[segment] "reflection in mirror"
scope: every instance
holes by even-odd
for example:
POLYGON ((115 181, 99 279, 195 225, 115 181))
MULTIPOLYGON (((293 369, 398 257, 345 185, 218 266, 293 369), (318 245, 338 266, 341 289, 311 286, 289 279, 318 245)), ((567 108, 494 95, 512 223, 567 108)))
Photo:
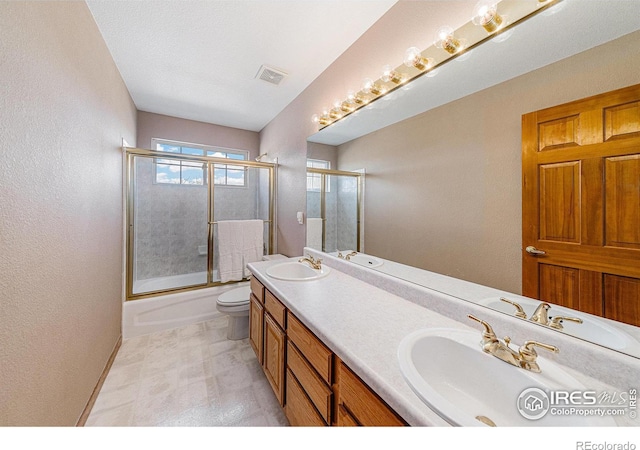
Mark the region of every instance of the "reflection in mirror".
POLYGON ((314 168, 329 161, 309 160, 307 171, 307 215, 306 246, 321 251, 335 251, 339 249, 360 250, 360 208, 361 174, 354 172, 344 172, 327 169, 314 168))
POLYGON ((361 253, 347 258, 341 252, 331 252, 331 256, 348 260, 353 263, 389 275, 453 296, 485 306, 523 320, 553 329, 564 334, 592 342, 628 355, 640 358, 640 329, 636 327, 568 308, 543 302, 512 293, 458 279, 361 253))
MULTIPOLYGON (((506 41, 478 46, 468 60, 445 65, 436 77, 417 79, 407 92, 379 105, 373 104, 309 137, 309 157, 314 159, 315 145, 324 145, 323 151, 334 150, 336 163, 331 166, 344 171, 364 167, 369 177, 366 187, 367 251, 385 263, 375 269, 474 302, 484 302, 500 311, 493 300, 512 308, 506 314, 515 314, 516 308, 499 300, 501 295, 521 305, 529 321, 528 301, 541 302, 511 293, 522 292, 522 251, 528 244, 522 245, 522 118, 523 114, 640 83, 640 73, 634 69, 640 62, 639 2, 585 2, 566 0, 548 16, 536 17, 518 26, 506 41), (495 291, 489 295, 471 295, 456 288, 461 281, 495 291), (449 281, 436 289, 431 284, 440 276, 449 281), (407 264, 399 272, 393 260, 407 264)), ((564 319, 562 333, 580 329, 582 339, 640 358, 640 353, 621 348, 600 329, 587 327, 587 317, 636 337, 640 328, 574 310, 560 311, 560 306, 551 305, 550 316, 582 317, 583 324, 564 319)), ((630 98, 607 110, 608 117, 631 122, 633 126, 616 125, 634 140, 639 134, 638 98, 630 98)), ((625 283, 627 275, 619 274, 609 291, 617 290, 629 308, 639 310, 637 284, 625 283)), ((636 156, 607 162, 626 166, 628 174, 637 174, 636 156)), ((577 153, 582 143, 579 139, 565 151, 577 153)), ((637 219, 632 219, 627 230, 637 235, 637 219)), ((587 278, 567 274, 575 286, 587 278)), ((624 251, 629 254, 639 250, 626 245, 624 251)), ((554 156, 557 149, 550 148, 543 153, 554 156)), ((557 117, 548 121, 553 129, 557 117)))

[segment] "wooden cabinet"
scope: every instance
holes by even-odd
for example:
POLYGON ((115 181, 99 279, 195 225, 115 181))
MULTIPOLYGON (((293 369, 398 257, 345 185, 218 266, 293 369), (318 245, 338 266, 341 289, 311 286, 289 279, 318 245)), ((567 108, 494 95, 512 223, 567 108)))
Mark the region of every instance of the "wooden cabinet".
POLYGON ((286 335, 285 331, 286 309, 283 304, 256 279, 251 278, 251 290, 249 334, 250 343, 280 404, 284 407, 285 395, 285 365, 286 335))
POLYGON ((335 388, 337 392, 337 414, 336 426, 402 426, 407 424, 371 390, 364 382, 344 364, 340 361, 337 365, 336 383, 335 388))
POLYGON ((283 407, 290 424, 294 426, 390 426, 407 425, 404 421, 390 408, 317 337, 268 290, 253 277, 251 281, 250 322, 250 343, 278 400, 283 407))
POLYGON ((257 298, 252 294, 250 298, 249 333, 249 340, 260 364, 263 365, 263 352, 264 308, 257 298))

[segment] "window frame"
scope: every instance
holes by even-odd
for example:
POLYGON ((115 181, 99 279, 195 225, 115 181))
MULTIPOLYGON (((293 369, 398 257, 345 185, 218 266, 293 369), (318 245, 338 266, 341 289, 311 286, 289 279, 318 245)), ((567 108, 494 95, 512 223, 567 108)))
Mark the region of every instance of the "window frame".
MULTIPOLYGON (((171 154, 180 155, 189 155, 190 153, 184 153, 183 148, 202 151, 201 155, 192 153, 195 156, 200 156, 241 161, 245 162, 249 160, 249 151, 245 150, 177 141, 159 138, 151 138, 151 144, 153 151, 164 152, 158 148, 161 145, 176 147, 180 147, 180 152, 166 152, 169 159, 171 154), (239 158, 229 158, 229 154, 241 157, 239 158), (225 156, 217 156, 216 154, 225 154, 225 156)), ((157 157, 153 161, 153 183, 158 184, 178 186, 196 186, 204 187, 208 185, 207 163, 202 162, 202 184, 184 183, 182 172, 184 166, 189 167, 194 167, 194 162, 188 161, 178 161, 167 163, 157 162, 162 159, 157 157), (158 181, 158 164, 173 165, 180 167, 180 183, 175 183, 158 181)), ((234 164, 228 164, 213 162, 214 178, 214 184, 216 187, 229 188, 248 188, 248 166, 240 166, 234 167, 234 164), (233 171, 243 171, 243 184, 228 184, 228 174, 230 170, 233 171), (219 183, 215 182, 215 174, 216 170, 225 170, 225 183, 219 183)))
MULTIPOLYGON (((306 192, 321 192, 322 188, 321 184, 322 176, 321 174, 307 172, 307 185, 306 192), (314 187, 314 184, 318 184, 318 188, 314 187), (317 183, 314 183, 317 179, 317 183)), ((312 158, 307 158, 306 167, 309 168, 322 169, 331 170, 331 162, 327 160, 316 159, 312 158), (313 165, 315 163, 322 163, 318 165, 313 165), (308 165, 311 163, 312 165, 308 165)), ((329 175, 326 175, 326 192, 330 192, 330 186, 329 175)))

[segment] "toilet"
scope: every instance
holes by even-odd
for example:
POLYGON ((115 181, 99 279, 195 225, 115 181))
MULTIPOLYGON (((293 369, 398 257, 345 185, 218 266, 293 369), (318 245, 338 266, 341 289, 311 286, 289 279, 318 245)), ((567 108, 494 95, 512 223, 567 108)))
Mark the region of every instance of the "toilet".
MULTIPOLYGON (((216 303, 216 307, 218 311, 229 316, 228 320, 227 339, 232 340, 240 340, 248 338, 249 334, 249 307, 251 291, 250 286, 244 286, 229 290, 218 296, 216 303)), ((277 254, 273 255, 267 255, 263 256, 263 260, 268 261, 268 260, 287 259, 284 255, 277 254)))

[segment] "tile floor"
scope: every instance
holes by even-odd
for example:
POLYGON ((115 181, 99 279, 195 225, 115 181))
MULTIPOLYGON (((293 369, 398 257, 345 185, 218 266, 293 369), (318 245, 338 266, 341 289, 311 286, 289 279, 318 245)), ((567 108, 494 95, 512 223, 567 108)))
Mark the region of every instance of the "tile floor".
POLYGON ((236 341, 226 340, 227 316, 221 315, 212 320, 149 335, 124 340, 87 421, 87 426, 286 426, 288 422, 271 389, 247 339, 236 341))

